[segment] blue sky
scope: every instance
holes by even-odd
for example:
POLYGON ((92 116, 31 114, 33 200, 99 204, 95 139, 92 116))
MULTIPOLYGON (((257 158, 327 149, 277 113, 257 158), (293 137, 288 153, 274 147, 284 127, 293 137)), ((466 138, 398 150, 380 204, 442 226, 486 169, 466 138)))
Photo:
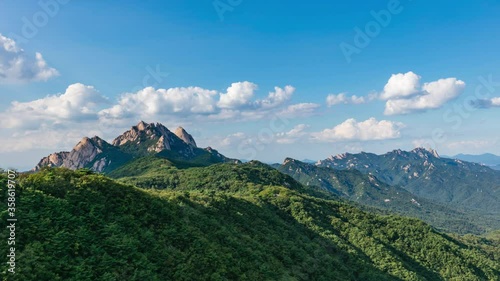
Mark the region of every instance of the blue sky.
POLYGON ((213 146, 228 156, 238 158, 254 158, 265 161, 282 161, 284 157, 319 159, 347 151, 368 151, 380 153, 398 148, 409 149, 419 145, 431 146, 443 154, 500 152, 498 142, 500 91, 500 56, 499 4, 494 1, 314 1, 249 1, 245 0, 195 1, 121 1, 119 5, 112 1, 5 1, 0 2, 0 33, 4 44, 0 46, 0 87, 1 103, 0 166, 25 169, 34 166, 38 159, 54 151, 70 150, 83 136, 97 134, 109 140, 140 120, 163 123, 173 130, 178 125, 184 126, 202 146, 213 146), (347 60, 341 47, 342 43, 358 50, 347 60), (369 44, 357 45, 358 27, 368 38, 369 44), (7 48, 7 42, 15 42, 16 50, 7 48), (380 21, 373 14, 389 16, 380 21), (13 59, 21 63, 14 67, 13 59), (141 90, 150 86, 155 89, 141 90))

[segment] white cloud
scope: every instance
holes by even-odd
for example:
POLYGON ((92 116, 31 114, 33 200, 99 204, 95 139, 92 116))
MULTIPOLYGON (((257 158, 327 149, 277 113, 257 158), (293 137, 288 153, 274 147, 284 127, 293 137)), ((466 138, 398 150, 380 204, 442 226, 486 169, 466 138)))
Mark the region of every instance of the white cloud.
POLYGON ((279 116, 292 118, 309 116, 315 113, 316 111, 320 106, 319 104, 313 103, 300 103, 296 104, 290 105, 277 114, 279 115, 279 116))
POLYGON ((324 142, 332 142, 346 140, 359 140, 363 141, 393 139, 400 137, 400 129, 405 126, 401 123, 384 120, 378 121, 373 117, 359 123, 353 118, 347 120, 340 124, 330 129, 326 129, 320 132, 316 132, 311 135, 313 140, 324 142))
POLYGON ((238 82, 234 83, 228 88, 226 93, 220 93, 220 98, 216 105, 222 109, 240 109, 251 108, 249 107, 267 109, 279 106, 285 103, 290 99, 296 89, 288 84, 285 88, 275 87, 275 92, 270 92, 266 98, 264 99, 253 101, 254 93, 258 88, 256 84, 246 81, 242 82, 238 82))
POLYGON ((259 106, 265 108, 273 108, 277 106, 279 106, 283 104, 289 100, 293 94, 295 90, 295 88, 289 85, 288 85, 283 89, 279 87, 275 87, 275 92, 270 92, 267 98, 262 100, 259 100, 255 103, 259 106))
MULTIPOLYGON (((68 142, 73 145, 83 136, 99 135, 105 139, 114 137, 139 120, 150 120, 168 125, 184 123, 236 122, 280 118, 297 118, 312 114, 320 105, 309 103, 286 105, 295 90, 292 86, 278 87, 263 99, 249 99, 249 90, 244 95, 245 103, 225 103, 225 105, 240 106, 236 108, 222 108, 218 106, 220 92, 196 87, 157 89, 149 87, 134 93, 124 93, 114 104, 93 87, 78 83, 69 86, 65 92, 26 102, 14 101, 7 109, 0 113, 0 128, 4 128, 0 137, 0 143, 17 151, 24 151, 41 148, 58 150, 71 148, 68 142), (37 142, 44 143, 37 146, 37 142)), ((263 142, 242 133, 238 133, 219 138, 213 145, 227 146, 240 143, 263 142)), ((233 97, 237 88, 250 90, 253 86, 243 83, 234 83, 226 93, 233 97)), ((286 137, 294 137, 296 132, 292 130, 286 137)))
MULTIPOLYGON (((31 130, 20 133, 15 133, 9 137, 5 137, 0 138, 0 153, 17 152, 27 151, 33 149, 48 149, 56 151, 57 150, 70 150, 83 137, 82 132, 91 132, 91 128, 83 128, 73 129, 69 128, 66 130, 56 130, 44 128, 41 128, 37 130, 31 130)), ((33 166, 37 163, 31 163, 33 166)))
POLYGON ((214 98, 218 93, 212 90, 208 90, 198 87, 177 88, 163 89, 156 89, 148 87, 135 93, 127 93, 121 96, 117 104, 110 108, 103 110, 99 113, 102 119, 126 119, 130 118, 137 119, 148 119, 156 117, 154 116, 175 115, 202 114, 215 113, 216 107, 214 98))
POLYGON ((329 107, 340 104, 362 104, 367 102, 367 98, 366 100, 365 97, 359 97, 355 95, 350 96, 350 97, 346 96, 346 93, 341 93, 336 95, 334 94, 329 94, 326 99, 326 103, 328 107, 329 107))
POLYGON ((471 102, 472 105, 478 108, 483 108, 500 107, 500 97, 495 97, 491 99, 481 99, 475 100, 471 102))
POLYGON ((408 97, 418 93, 420 86, 420 76, 410 71, 406 73, 393 74, 388 81, 384 87, 384 90, 379 97, 385 100, 404 97, 408 97))
POLYGON ((500 97, 494 97, 496 98, 492 98, 491 101, 493 106, 500 107, 500 97))
POLYGON ((386 103, 384 114, 387 115, 392 115, 405 114, 433 109, 437 109, 440 108, 449 101, 454 99, 460 95, 464 90, 465 86, 465 82, 458 80, 455 78, 448 78, 444 79, 440 79, 434 82, 426 83, 422 86, 421 90, 417 95, 405 99, 401 98, 389 99, 386 103))
POLYGON ((5 128, 30 128, 34 129, 43 126, 58 125, 65 121, 75 121, 92 119, 96 120, 99 107, 107 103, 106 98, 101 95, 94 87, 85 85, 80 83, 76 83, 69 86, 63 94, 54 95, 28 102, 20 102, 14 101, 6 111, 0 114, 0 127, 5 128))
POLYGON ((134 93, 129 93, 122 95, 117 104, 100 112, 102 122, 117 121, 131 119, 159 119, 159 117, 172 116, 197 120, 230 120, 253 120, 260 119, 273 113, 275 109, 279 111, 291 97, 295 89, 291 86, 287 86, 283 89, 275 86, 275 91, 270 93, 265 99, 253 100, 254 92, 257 88, 256 84, 247 81, 234 83, 228 88, 226 93, 219 93, 214 90, 209 90, 198 87, 156 89, 149 87, 134 93))
POLYGON ((30 57, 20 48, 16 45, 15 41, 0 34, 0 83, 18 83, 22 82, 45 81, 49 80, 49 79, 59 75, 57 70, 48 66, 41 53, 36 53, 34 58, 30 57))
POLYGON ((124 93, 113 105, 93 87, 78 83, 69 86, 65 93, 52 95, 36 100, 25 102, 14 101, 8 109, 0 113, 0 128, 12 128, 35 129, 40 126, 51 127, 69 126, 74 122, 81 122, 87 120, 98 121, 99 126, 106 127, 122 127, 126 125, 134 124, 138 120, 161 120, 167 118, 173 122, 191 122, 224 121, 230 120, 237 121, 257 120, 274 116, 286 116, 290 118, 302 117, 315 111, 320 105, 305 103, 285 106, 295 90, 291 85, 284 88, 277 87, 266 98, 258 100, 250 100, 252 89, 258 88, 255 84, 248 82, 238 82, 229 87, 227 93, 221 95, 218 91, 194 87, 159 89, 148 87, 134 93, 124 93), (234 108, 219 107, 220 102, 219 97, 234 97, 236 96, 244 97, 245 102, 236 102, 225 99, 224 106, 231 104, 234 108))
POLYGON ((276 141, 277 143, 286 144, 295 143, 299 138, 303 137, 307 134, 305 131, 309 126, 305 124, 299 124, 294 127, 294 128, 287 132, 283 132, 279 133, 276 134, 276 141))
POLYGON ((227 89, 227 93, 223 94, 221 92, 219 102, 217 103, 218 107, 223 108, 233 109, 241 107, 249 104, 254 95, 254 91, 258 88, 256 84, 246 81, 242 82, 238 82, 234 83, 227 89))

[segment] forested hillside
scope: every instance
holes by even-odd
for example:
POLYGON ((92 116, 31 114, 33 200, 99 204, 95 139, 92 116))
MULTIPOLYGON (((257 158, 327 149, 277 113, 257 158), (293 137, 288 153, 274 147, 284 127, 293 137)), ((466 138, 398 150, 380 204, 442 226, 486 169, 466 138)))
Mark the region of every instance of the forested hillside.
POLYGON ((366 175, 357 170, 352 169, 340 170, 327 167, 320 167, 289 158, 282 164, 273 165, 279 171, 292 177, 306 186, 319 187, 323 190, 347 199, 365 206, 369 206, 388 211, 392 213, 418 218, 423 220, 442 231, 463 234, 483 234, 489 231, 500 229, 500 220, 497 214, 486 214, 477 210, 453 204, 447 204, 417 196, 399 186, 391 186, 379 180, 373 175, 366 175))
MULTIPOLYGON (((289 177, 258 163, 240 165, 221 164, 203 168, 189 168, 178 174, 174 184, 164 180, 161 189, 144 189, 131 186, 85 170, 72 171, 61 168, 47 168, 35 174, 20 176, 18 186, 18 241, 16 245, 18 260, 16 275, 11 278, 4 270, 1 274, 4 280, 296 280, 499 280, 500 270, 497 247, 485 245, 492 242, 484 238, 475 241, 459 240, 437 232, 430 226, 418 220, 394 216, 380 216, 364 212, 346 203, 324 197, 321 193, 312 192, 289 177)), ((147 175, 122 180, 140 185, 147 175)), ((5 201, 5 179, 2 178, 1 200, 5 201)), ((6 212, 2 210, 0 227, 5 228, 6 212)), ((0 243, 0 251, 6 252, 7 243, 0 243)), ((5 241, 7 232, 1 232, 1 239, 5 241)))

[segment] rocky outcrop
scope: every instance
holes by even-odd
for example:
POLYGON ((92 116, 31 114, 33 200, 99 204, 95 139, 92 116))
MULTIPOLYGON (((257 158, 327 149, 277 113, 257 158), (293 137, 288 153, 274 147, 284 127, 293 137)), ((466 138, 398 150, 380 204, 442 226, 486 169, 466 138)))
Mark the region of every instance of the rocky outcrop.
POLYGON ((155 136, 168 134, 170 132, 167 128, 160 124, 157 126, 153 123, 148 124, 142 121, 135 126, 134 126, 129 130, 124 133, 113 140, 112 145, 116 146, 120 146, 124 145, 128 143, 141 144, 141 142, 148 138, 150 139, 155 137, 155 136), (146 138, 143 137, 146 136, 146 138))
POLYGON ((111 160, 108 160, 105 156, 97 161, 96 160, 91 168, 91 169, 95 171, 102 172, 107 166, 111 164, 111 160))
POLYGON ((188 144, 194 147, 197 147, 196 143, 193 137, 188 133, 182 127, 178 127, 175 131, 174 134, 183 141, 187 144, 188 144))
POLYGON ((167 140, 165 136, 161 136, 158 140, 154 145, 147 148, 147 151, 150 152, 154 151, 155 152, 160 152, 164 150, 169 150, 171 149, 169 141, 167 140))
POLYGON ((69 152, 54 153, 42 159, 39 163, 33 170, 37 171, 43 167, 47 166, 52 167, 65 167, 71 169, 77 169, 86 167, 89 164, 96 161, 92 168, 96 171, 101 171, 110 163, 106 163, 106 159, 98 159, 98 157, 106 147, 111 146, 107 142, 96 136, 92 138, 85 137, 69 152))
POLYGON ((420 157, 425 158, 431 157, 440 158, 440 157, 437 151, 433 149, 429 148, 425 148, 420 147, 413 149, 411 152, 418 154, 420 157))
POLYGON ((35 171, 39 170, 43 167, 58 167, 62 166, 63 162, 71 152, 63 152, 53 153, 46 157, 42 158, 33 170, 35 171))
POLYGON ((221 154, 216 150, 211 147, 208 147, 203 149, 204 150, 211 154, 214 157, 218 159, 222 162, 229 163, 233 163, 238 164, 242 163, 240 160, 228 158, 221 154))
POLYGON ((173 145, 182 142, 177 136, 160 123, 146 123, 142 121, 113 140, 112 145, 117 146, 132 145, 137 147, 137 151, 158 152, 165 150, 171 150, 173 145))
POLYGON ((147 123, 142 121, 119 136, 115 138, 111 144, 96 136, 92 138, 85 137, 69 152, 65 152, 55 153, 43 158, 33 170, 38 170, 45 166, 56 167, 65 167, 71 169, 88 168, 100 172, 111 170, 125 163, 131 159, 152 154, 157 154, 161 157, 187 162, 192 161, 198 161, 197 164, 208 165, 213 163, 230 162, 238 163, 240 161, 227 158, 215 150, 210 148, 204 149, 198 148, 193 137, 181 127, 177 128, 174 133, 160 123, 147 123), (205 157, 210 153, 210 157, 205 157))
POLYGON ((116 138, 112 143, 115 146, 120 147, 130 153, 141 156, 142 155, 153 152, 159 153, 165 150, 173 151, 187 158, 196 156, 195 150, 197 147, 194 138, 181 127, 177 128, 174 133, 160 123, 146 123, 142 121, 116 138))
POLYGON ((104 145, 108 143, 96 136, 91 139, 85 136, 72 150, 64 161, 62 166, 72 169, 77 169, 82 168, 96 159, 97 155, 101 153, 104 145))

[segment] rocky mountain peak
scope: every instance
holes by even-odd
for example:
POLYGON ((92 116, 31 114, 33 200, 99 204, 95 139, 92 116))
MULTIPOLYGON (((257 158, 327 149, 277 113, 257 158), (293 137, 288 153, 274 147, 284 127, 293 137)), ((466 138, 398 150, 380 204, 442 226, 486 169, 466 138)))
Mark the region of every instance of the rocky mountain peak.
POLYGON ((114 139, 112 145, 97 136, 91 138, 87 137, 82 138, 74 147, 70 152, 64 152, 54 153, 42 159, 33 170, 39 170, 43 167, 47 166, 54 167, 65 167, 70 169, 87 168, 100 172, 105 171, 109 171, 134 158, 155 154, 161 157, 183 161, 198 161, 202 163, 215 163, 230 162, 239 163, 238 160, 227 158, 216 150, 211 148, 202 149, 198 148, 193 137, 181 127, 177 128, 174 133, 160 123, 147 123, 141 120, 137 125, 133 126, 122 134, 114 139))
POLYGON ((175 131, 174 134, 179 138, 185 142, 185 143, 190 145, 194 147, 197 147, 196 143, 193 137, 188 133, 182 127, 178 127, 175 131))
POLYGON ((95 136, 91 138, 86 137, 82 138, 78 144, 73 149, 79 151, 83 149, 87 149, 89 147, 94 147, 97 149, 102 150, 103 146, 107 144, 109 145, 108 143, 99 137, 97 136, 95 136))
MULTIPOLYGON (((136 130, 142 131, 146 129, 146 126, 147 128, 149 124, 148 124, 145 122, 141 120, 135 127, 138 129, 136 130)), ((153 125, 152 123, 151 125, 153 125)))
POLYGON ((101 171, 109 162, 105 158, 97 159, 100 154, 111 145, 96 135, 91 138, 87 137, 82 138, 74 147, 70 152, 62 152, 50 154, 50 155, 41 159, 41 160, 33 170, 38 170, 45 166, 54 167, 60 167, 60 166, 72 169, 82 168, 94 162, 94 170, 101 171))
POLYGON ((286 158, 285 158, 282 165, 285 165, 289 163, 295 163, 296 161, 295 159, 288 157, 286 158))
POLYGON ((350 153, 340 153, 342 154, 338 154, 333 156, 333 155, 328 158, 331 160, 339 160, 344 159, 351 155, 350 153))
POLYGON ((136 126, 132 126, 131 129, 125 132, 121 135, 114 139, 112 143, 115 146, 121 146, 127 143, 133 143, 140 144, 141 140, 147 139, 151 139, 155 138, 159 139, 161 136, 168 137, 171 133, 166 127, 159 123, 156 124, 152 123, 147 123, 141 120, 136 126))
POLYGON ((429 148, 418 147, 418 148, 413 149, 411 152, 418 154, 421 157, 425 157, 432 156, 437 158, 441 158, 440 157, 437 151, 433 149, 429 148))
POLYGON ((68 151, 62 151, 64 152, 59 152, 53 153, 46 157, 42 158, 32 171, 37 171, 41 169, 43 167, 59 167, 63 165, 64 159, 66 159, 70 152, 68 151))

